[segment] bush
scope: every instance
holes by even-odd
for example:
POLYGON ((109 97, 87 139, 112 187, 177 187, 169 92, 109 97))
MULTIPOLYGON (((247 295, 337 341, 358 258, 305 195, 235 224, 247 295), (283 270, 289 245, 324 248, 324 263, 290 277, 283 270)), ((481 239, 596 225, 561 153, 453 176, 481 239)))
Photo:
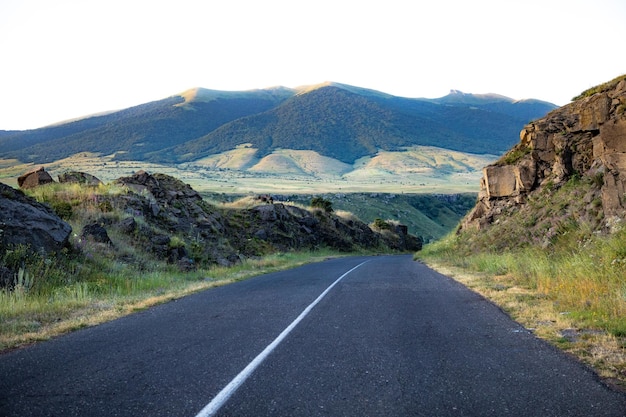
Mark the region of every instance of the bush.
POLYGON ((373 223, 373 227, 379 230, 390 230, 391 228, 391 224, 388 222, 382 219, 378 218, 376 218, 373 223))
POLYGON ((72 218, 73 212, 72 206, 70 203, 63 201, 57 201, 59 200, 51 202, 51 206, 54 211, 60 218, 64 220, 68 220, 72 218))
POLYGON ((511 165, 515 163, 531 152, 531 149, 528 147, 522 147, 519 145, 512 150, 508 153, 502 158, 502 162, 507 165, 511 165))
POLYGON ((317 208, 323 209, 325 212, 329 213, 333 212, 332 203, 332 202, 321 197, 313 197, 311 201, 311 206, 317 208))

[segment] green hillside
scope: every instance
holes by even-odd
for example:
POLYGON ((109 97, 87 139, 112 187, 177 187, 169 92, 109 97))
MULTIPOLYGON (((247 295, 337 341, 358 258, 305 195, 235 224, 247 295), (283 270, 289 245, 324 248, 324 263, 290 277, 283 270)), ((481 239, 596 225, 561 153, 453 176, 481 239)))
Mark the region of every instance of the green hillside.
POLYGON ((556 106, 541 102, 515 102, 501 97, 464 95, 473 100, 434 100, 402 98, 367 89, 333 83, 326 83, 321 85, 290 89, 282 87, 241 92, 235 92, 195 89, 161 100, 118 111, 27 131, 0 131, 0 159, 17 159, 23 162, 40 164, 62 159, 81 152, 94 152, 103 155, 113 155, 116 160, 148 161, 158 163, 187 162, 234 149, 239 145, 249 143, 258 149, 257 157, 262 157, 278 149, 311 150, 350 164, 361 157, 374 155, 378 150, 393 150, 416 145, 434 146, 470 153, 501 153, 512 146, 517 139, 519 131, 528 120, 540 117, 556 106))
MULTIPOLYGON (((232 149, 237 145, 248 143, 259 149, 261 157, 276 149, 313 150, 346 163, 351 163, 362 157, 375 154, 379 150, 391 151, 414 145, 432 146, 470 153, 500 153, 505 151, 517 140, 520 128, 528 121, 522 116, 514 116, 512 109, 507 109, 508 113, 479 108, 462 103, 455 105, 389 96, 362 94, 332 85, 327 85, 293 97, 278 106, 261 114, 256 114, 230 122, 203 137, 172 148, 163 153, 178 157, 178 162, 193 160, 232 149)), ((533 110, 535 117, 542 115, 550 109, 550 104, 542 108, 533 110)))
MULTIPOLYGON (((471 193, 451 194, 404 194, 382 193, 322 193, 314 195, 306 194, 273 195, 274 201, 284 201, 304 206, 308 206, 313 198, 319 197, 330 202, 336 212, 348 212, 365 222, 371 224, 377 219, 396 222, 407 225, 409 233, 422 237, 425 243, 439 239, 452 231, 460 221, 474 205, 476 201, 476 194, 471 193)), ((216 203, 231 202, 243 197, 243 195, 226 195, 208 192, 204 194, 207 199, 216 203)), ((259 204, 254 199, 252 204, 259 204)))
POLYGON ((93 117, 72 122, 28 131, 15 132, 0 136, 0 153, 27 162, 43 163, 61 159, 80 152, 97 152, 106 155, 115 153, 118 160, 145 160, 147 154, 196 138, 226 123, 241 117, 261 112, 273 107, 283 98, 279 95, 275 97, 261 93, 242 96, 235 95, 229 98, 218 97, 211 101, 198 100, 188 104, 182 96, 176 96, 105 115, 93 117))

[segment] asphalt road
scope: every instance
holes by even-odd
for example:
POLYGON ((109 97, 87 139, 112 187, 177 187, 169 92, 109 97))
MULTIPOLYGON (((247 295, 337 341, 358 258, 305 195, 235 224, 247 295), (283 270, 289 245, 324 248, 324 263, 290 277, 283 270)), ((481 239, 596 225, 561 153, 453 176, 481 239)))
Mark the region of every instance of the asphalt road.
POLYGON ((0 416, 316 416, 626 416, 626 396, 603 385, 591 371, 535 337, 487 301, 457 283, 402 255, 338 259, 259 277, 201 293, 120 319, 46 342, 0 355, 0 416))

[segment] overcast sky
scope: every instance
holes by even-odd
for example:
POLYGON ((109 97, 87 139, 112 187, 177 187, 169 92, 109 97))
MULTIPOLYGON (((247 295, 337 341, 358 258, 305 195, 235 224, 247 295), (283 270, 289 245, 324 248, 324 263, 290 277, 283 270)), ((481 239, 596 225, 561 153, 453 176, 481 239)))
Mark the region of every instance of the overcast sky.
POLYGON ((357 0, 223 0, 0 0, 0 129, 27 129, 106 110, 119 109, 170 96, 194 87, 222 90, 243 90, 281 85, 291 87, 334 81, 406 97, 441 97, 453 89, 471 93, 498 93, 515 99, 536 98, 563 105, 583 90, 626 73, 626 1, 622 0, 357 0))

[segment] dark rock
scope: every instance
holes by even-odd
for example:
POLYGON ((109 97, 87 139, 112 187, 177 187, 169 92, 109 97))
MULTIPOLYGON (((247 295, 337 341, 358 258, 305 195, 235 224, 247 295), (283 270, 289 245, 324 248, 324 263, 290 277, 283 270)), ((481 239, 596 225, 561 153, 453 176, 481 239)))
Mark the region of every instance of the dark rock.
POLYGON ((252 210, 256 211, 263 222, 276 222, 279 218, 278 212, 282 205, 270 205, 268 206, 258 206, 253 208, 252 210))
POLYGON ((168 253, 168 262, 173 264, 178 262, 189 257, 186 249, 184 246, 181 246, 177 247, 169 248, 168 253))
POLYGON ((99 186, 103 182, 95 176, 86 173, 75 171, 69 171, 58 176, 59 183, 77 183, 82 185, 93 186, 99 186))
POLYGON ((127 187, 130 192, 126 197, 126 201, 123 205, 135 212, 139 212, 144 216, 156 219, 159 226, 168 230, 186 232, 192 228, 222 230, 223 226, 219 214, 203 201, 202 197, 188 185, 177 179, 167 175, 157 173, 152 175, 144 171, 139 171, 132 176, 119 178, 115 183, 127 187))
POLYGON ((259 229, 256 233, 255 231, 254 237, 261 240, 267 240, 268 238, 268 234, 266 230, 264 229, 259 229))
POLYGON ((81 239, 90 239, 96 242, 111 245, 112 243, 105 228, 98 223, 93 223, 85 226, 82 230, 81 235, 81 239))
POLYGON ((47 173, 43 167, 28 172, 18 177, 18 186, 23 189, 34 188, 44 184, 53 183, 54 181, 51 176, 47 173))
POLYGON ((124 233, 129 234, 133 233, 137 229, 137 225, 136 221, 134 217, 128 217, 119 222, 119 229, 124 233))
POLYGON ((229 267, 233 265, 228 261, 228 259, 220 257, 216 259, 216 263, 218 266, 225 267, 229 267))
POLYGON ((59 218, 51 208, 27 196, 22 192, 4 184, 0 183, 0 249, 5 250, 10 245, 28 245, 33 251, 49 253, 57 252, 68 246, 69 237, 72 230, 70 225, 59 218))
POLYGON ((165 235, 155 235, 150 238, 153 244, 153 245, 160 246, 165 246, 169 245, 171 239, 169 236, 165 235))
POLYGON ((8 268, 4 266, 0 266, 0 288, 6 288, 11 289, 14 285, 15 277, 15 273, 11 270, 8 268))
POLYGON ((196 269, 196 266, 193 260, 187 257, 180 259, 177 263, 178 266, 181 271, 183 271, 187 272, 192 271, 196 269))

